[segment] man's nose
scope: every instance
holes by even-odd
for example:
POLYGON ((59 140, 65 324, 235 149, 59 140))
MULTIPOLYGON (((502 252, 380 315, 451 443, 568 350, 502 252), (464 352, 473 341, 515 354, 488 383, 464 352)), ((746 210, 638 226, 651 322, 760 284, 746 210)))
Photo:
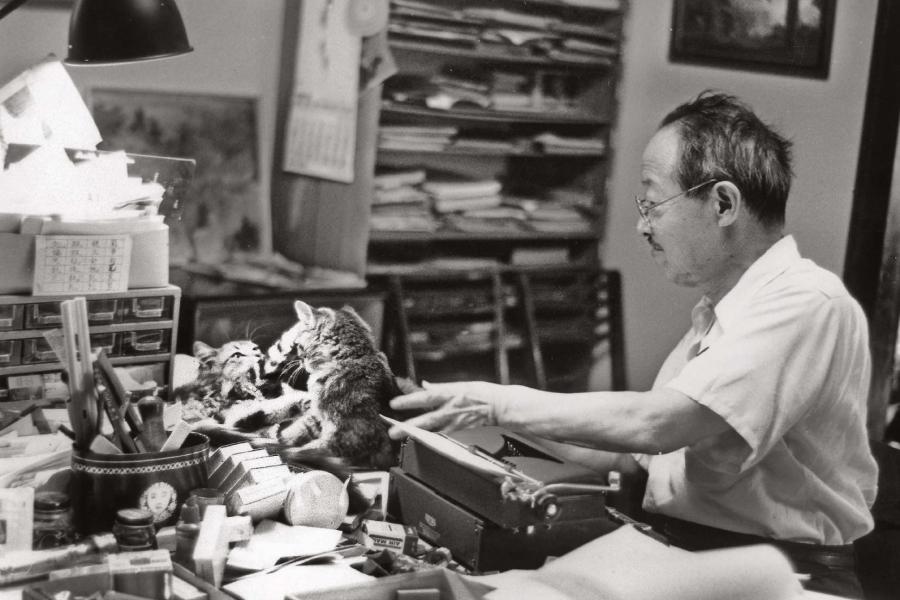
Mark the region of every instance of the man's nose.
POLYGON ((636 227, 637 232, 643 235, 648 235, 651 233, 651 229, 647 220, 640 215, 637 220, 636 227))

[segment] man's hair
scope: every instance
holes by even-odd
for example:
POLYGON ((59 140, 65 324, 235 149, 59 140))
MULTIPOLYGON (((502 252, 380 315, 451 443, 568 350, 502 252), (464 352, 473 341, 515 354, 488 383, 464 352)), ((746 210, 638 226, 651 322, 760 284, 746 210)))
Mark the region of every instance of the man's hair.
POLYGON ((758 118, 751 108, 733 96, 706 90, 694 99, 677 107, 663 118, 660 128, 673 124, 680 134, 680 154, 674 177, 684 190, 710 179, 731 181, 741 191, 749 211, 762 223, 768 226, 784 224, 785 209, 793 174, 791 166, 791 143, 758 118))

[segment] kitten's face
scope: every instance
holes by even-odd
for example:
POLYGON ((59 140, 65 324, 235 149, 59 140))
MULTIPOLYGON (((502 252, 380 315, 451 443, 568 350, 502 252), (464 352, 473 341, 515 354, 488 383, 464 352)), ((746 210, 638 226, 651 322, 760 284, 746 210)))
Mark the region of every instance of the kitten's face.
POLYGON ((286 365, 302 366, 304 361, 313 356, 318 360, 331 360, 340 350, 358 346, 362 344, 374 345, 369 327, 352 308, 346 307, 339 310, 325 307, 315 308, 301 301, 297 301, 294 306, 298 319, 297 323, 284 333, 281 337, 267 352, 264 372, 269 375, 286 365))
POLYGON ((234 386, 240 388, 244 384, 255 386, 259 384, 262 379, 265 356, 255 343, 248 341, 230 341, 217 348, 212 347, 199 341, 194 343, 194 356, 200 360, 201 369, 209 373, 215 373, 222 379, 223 396, 228 394, 234 386))

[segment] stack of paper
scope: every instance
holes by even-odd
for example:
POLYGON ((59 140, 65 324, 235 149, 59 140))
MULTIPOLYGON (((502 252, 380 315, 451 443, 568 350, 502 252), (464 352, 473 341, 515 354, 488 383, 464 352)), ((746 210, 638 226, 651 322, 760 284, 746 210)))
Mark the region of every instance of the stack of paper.
POLYGON ((458 131, 457 127, 449 126, 428 126, 382 125, 379 130, 378 141, 378 149, 383 150, 428 151, 439 151, 446 148, 458 131))
POLYGON ((432 197, 434 210, 439 213, 445 213, 496 207, 500 205, 502 184, 494 179, 471 180, 459 177, 449 176, 445 178, 431 178, 422 185, 422 189, 432 197))
POLYGON ((570 154, 601 155, 605 152, 606 146, 604 139, 594 138, 563 136, 549 132, 545 132, 532 138, 536 145, 544 152, 548 154, 570 154))
POLYGON ((437 228, 428 204, 429 197, 419 186, 426 180, 426 171, 420 168, 404 169, 393 169, 381 167, 375 175, 370 226, 372 230, 385 231, 429 232, 437 228))

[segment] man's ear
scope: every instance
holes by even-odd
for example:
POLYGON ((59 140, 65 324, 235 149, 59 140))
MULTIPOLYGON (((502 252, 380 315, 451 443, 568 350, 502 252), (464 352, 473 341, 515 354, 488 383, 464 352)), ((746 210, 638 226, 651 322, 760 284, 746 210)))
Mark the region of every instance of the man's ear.
POLYGON ((722 181, 715 184, 713 190, 713 201, 719 226, 724 227, 732 225, 737 219, 739 214, 743 209, 743 196, 739 189, 730 181, 722 181))

